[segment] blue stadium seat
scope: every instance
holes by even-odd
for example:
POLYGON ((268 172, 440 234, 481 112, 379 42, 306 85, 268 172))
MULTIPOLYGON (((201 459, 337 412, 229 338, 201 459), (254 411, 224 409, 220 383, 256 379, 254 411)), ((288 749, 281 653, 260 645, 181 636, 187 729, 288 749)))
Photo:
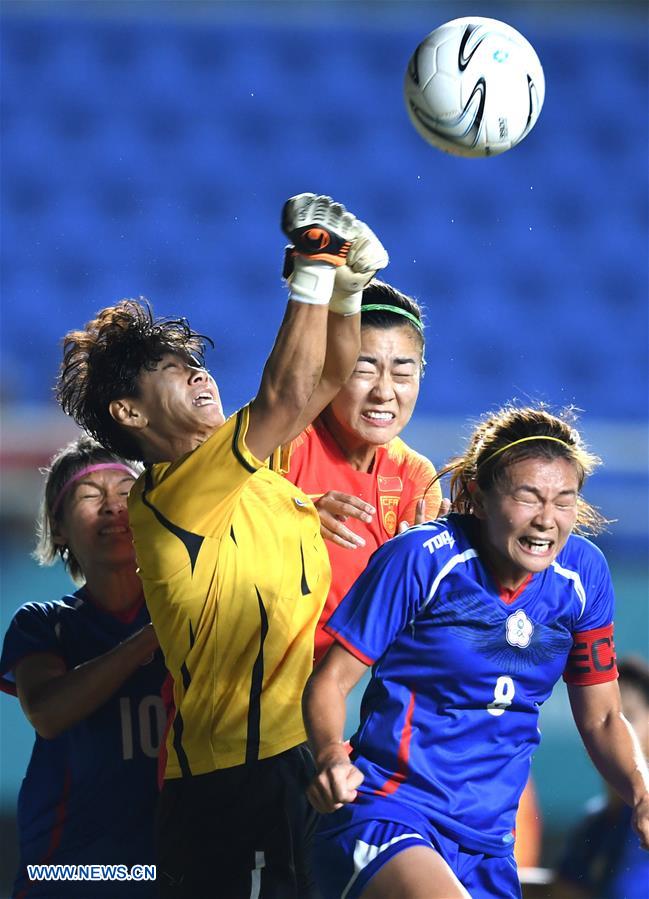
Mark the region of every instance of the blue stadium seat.
POLYGON ((429 148, 409 125, 402 98, 402 77, 412 49, 427 33, 352 24, 344 29, 293 22, 251 25, 64 17, 47 19, 6 14, 3 31, 3 356, 17 400, 36 401, 48 397, 62 333, 123 295, 149 294, 157 310, 200 318, 203 329, 218 336, 220 377, 236 392, 256 387, 239 378, 238 359, 253 356, 257 370, 270 348, 269 315, 280 321, 282 288, 279 276, 283 238, 277 226, 282 201, 290 194, 309 189, 339 196, 376 227, 393 257, 385 277, 420 298, 428 309, 429 354, 446 361, 444 391, 425 383, 421 401, 424 411, 458 414, 477 406, 489 407, 519 391, 583 401, 596 416, 637 417, 645 402, 633 366, 642 365, 641 335, 646 327, 646 265, 644 255, 648 219, 645 166, 648 123, 636 112, 646 105, 647 50, 639 36, 544 32, 537 43, 547 77, 546 103, 539 124, 517 151, 490 160, 462 161, 429 148), (26 339, 34 349, 28 366, 12 347, 26 339), (38 324, 23 322, 27 305, 38 324))

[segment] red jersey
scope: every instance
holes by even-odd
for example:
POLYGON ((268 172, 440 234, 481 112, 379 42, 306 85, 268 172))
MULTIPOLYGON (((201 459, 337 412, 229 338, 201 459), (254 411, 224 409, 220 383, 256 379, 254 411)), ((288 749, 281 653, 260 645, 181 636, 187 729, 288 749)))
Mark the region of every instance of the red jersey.
POLYGON ((282 452, 282 466, 284 475, 314 500, 333 489, 357 496, 374 507, 377 512, 369 524, 354 518, 348 518, 344 525, 365 540, 365 546, 351 550, 325 540, 332 568, 332 581, 330 591, 316 630, 315 643, 315 660, 319 660, 334 640, 322 628, 356 579, 365 568, 372 553, 396 533, 400 521, 414 522, 417 501, 425 497, 427 520, 436 518, 441 498, 441 489, 438 483, 430 486, 437 472, 430 461, 410 448, 398 437, 377 448, 372 470, 368 472, 358 471, 351 466, 335 441, 320 420, 316 420, 282 452))

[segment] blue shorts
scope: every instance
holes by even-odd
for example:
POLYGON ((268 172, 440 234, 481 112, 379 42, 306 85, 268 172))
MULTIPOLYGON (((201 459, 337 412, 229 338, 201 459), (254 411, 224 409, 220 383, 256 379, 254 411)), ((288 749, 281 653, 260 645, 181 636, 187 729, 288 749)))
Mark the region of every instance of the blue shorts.
POLYGON ((439 853, 473 899, 521 899, 521 891, 513 852, 505 856, 494 856, 465 848, 436 828, 429 819, 410 806, 390 800, 390 806, 394 806, 394 820, 389 820, 385 802, 376 807, 376 814, 371 817, 372 798, 364 796, 362 801, 345 806, 333 814, 323 816, 314 840, 314 870, 316 881, 324 899, 358 899, 370 880, 394 855, 413 846, 427 845, 439 853))

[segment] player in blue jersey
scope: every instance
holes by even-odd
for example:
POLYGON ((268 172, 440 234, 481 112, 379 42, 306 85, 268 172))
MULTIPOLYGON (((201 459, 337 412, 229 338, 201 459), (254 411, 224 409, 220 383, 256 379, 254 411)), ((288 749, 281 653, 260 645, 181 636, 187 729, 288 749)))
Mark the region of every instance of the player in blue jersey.
POLYGON ((513 853, 515 813, 539 736, 538 710, 562 675, 567 682, 573 714, 584 742, 599 771, 632 808, 634 826, 645 848, 649 847, 649 773, 636 738, 621 712, 613 642, 613 594, 608 567, 599 549, 577 532, 596 531, 604 520, 581 496, 582 483, 600 461, 588 452, 566 416, 558 417, 541 408, 508 407, 485 419, 475 431, 465 454, 448 465, 454 514, 409 530, 380 547, 326 626, 336 642, 308 682, 304 698, 305 718, 318 772, 308 791, 314 807, 325 814, 316 843, 316 868, 324 898, 403 899, 502 899, 521 896, 513 853), (352 739, 351 759, 342 743, 346 696, 370 665, 373 673, 362 702, 360 727, 352 739))
POLYGON ((156 763, 165 718, 159 692, 164 675, 163 661, 144 603, 126 511, 126 497, 138 473, 131 465, 84 435, 54 457, 47 476, 38 527, 39 539, 35 556, 44 565, 61 558, 80 589, 54 602, 25 604, 16 612, 5 637, 0 666, 0 689, 17 696, 37 735, 18 801, 20 864, 13 895, 17 897, 84 897, 153 897, 157 894, 155 882, 29 881, 27 864, 154 864, 153 829, 157 796, 156 763))

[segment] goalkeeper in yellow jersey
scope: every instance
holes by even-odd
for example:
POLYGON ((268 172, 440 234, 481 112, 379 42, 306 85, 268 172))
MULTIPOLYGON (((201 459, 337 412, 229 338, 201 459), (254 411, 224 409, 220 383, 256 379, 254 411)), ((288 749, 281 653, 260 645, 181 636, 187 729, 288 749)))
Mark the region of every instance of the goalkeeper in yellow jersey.
POLYGON ((276 450, 302 430, 334 396, 353 369, 358 354, 361 289, 387 261, 387 254, 370 229, 329 197, 301 194, 284 204, 282 227, 294 246, 288 306, 254 400, 225 420, 217 385, 202 363, 206 339, 181 319, 156 319, 145 301, 126 300, 103 310, 81 330, 67 333, 57 391, 61 407, 108 449, 149 464, 129 495, 129 516, 148 608, 174 684, 175 715, 167 737, 167 763, 158 816, 158 885, 164 899, 266 896, 306 899, 314 894, 308 858, 314 820, 303 791, 314 772, 301 717, 300 698, 312 666, 314 631, 330 585, 330 569, 317 512, 308 497, 273 470, 276 450))

